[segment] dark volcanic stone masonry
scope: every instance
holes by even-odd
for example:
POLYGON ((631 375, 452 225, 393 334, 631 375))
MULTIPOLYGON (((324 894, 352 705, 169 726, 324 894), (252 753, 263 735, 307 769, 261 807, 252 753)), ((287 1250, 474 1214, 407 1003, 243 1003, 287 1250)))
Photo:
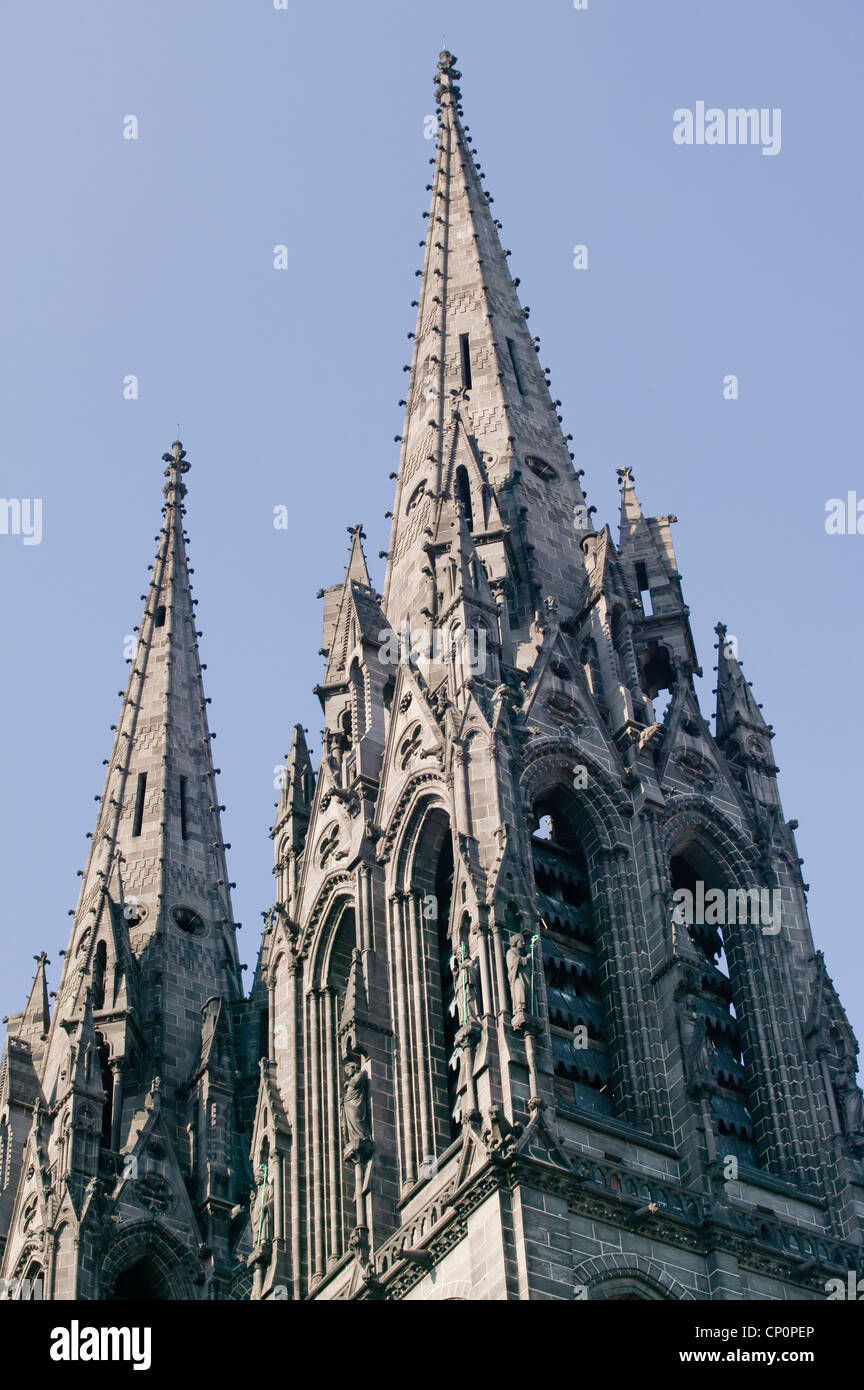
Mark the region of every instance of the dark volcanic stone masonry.
POLYGON ((0 1237, 9 1296, 63 1299, 815 1299, 861 1264, 864 1131, 856 1042, 809 927, 793 823, 783 818, 767 726, 723 625, 718 625, 716 729, 712 735, 693 690, 699 668, 666 517, 644 516, 629 467, 622 467, 619 538, 594 526, 511 274, 462 116, 454 58, 443 52, 436 80, 439 126, 384 594, 373 589, 356 525, 345 580, 323 592, 323 754, 316 774, 297 726, 273 831, 277 891, 249 999, 242 991, 184 540, 185 453, 178 442, 166 457, 164 522, 52 1018, 43 956, 25 1010, 10 1020, 0 1079, 0 1237))

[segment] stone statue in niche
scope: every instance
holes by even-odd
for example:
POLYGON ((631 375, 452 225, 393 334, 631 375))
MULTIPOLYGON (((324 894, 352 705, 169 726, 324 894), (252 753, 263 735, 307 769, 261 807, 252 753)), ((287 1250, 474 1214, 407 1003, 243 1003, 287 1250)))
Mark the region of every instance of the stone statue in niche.
POLYGON ((510 943, 506 956, 506 964, 511 997, 513 1025, 517 1026, 533 1016, 533 943, 529 943, 525 932, 514 932, 510 937, 510 943))
POLYGON ((253 1191, 251 1207, 253 1241, 256 1247, 262 1247, 273 1240, 273 1210, 274 1202, 273 1185, 267 1162, 259 1163, 257 1185, 253 1191))
POLYGON ((345 1065, 342 1104, 343 1126, 346 1139, 345 1156, 366 1155, 372 1148, 372 1135, 369 1075, 355 1060, 348 1060, 345 1065))
POLYGON ((145 1109, 151 1112, 158 1114, 161 1109, 161 1105, 162 1093, 161 1088, 162 1084, 160 1075, 154 1076, 149 1090, 145 1100, 145 1109))
POLYGON ((847 1062, 837 1084, 837 1092, 840 1105, 840 1113, 843 1132, 855 1152, 864 1147, 864 1099, 855 1078, 855 1061, 850 1058, 847 1062))
POLYGON ((705 1015, 691 1006, 682 1010, 679 1016, 679 1028, 684 1059, 685 1072, 689 1086, 699 1088, 713 1085, 714 1077, 711 1055, 711 1046, 707 1035, 705 1015))
POLYGON ((457 947, 457 951, 451 958, 451 969, 454 980, 454 994, 453 1009, 458 1016, 461 1029, 479 1023, 482 1011, 480 972, 479 959, 471 955, 467 943, 461 941, 457 947))

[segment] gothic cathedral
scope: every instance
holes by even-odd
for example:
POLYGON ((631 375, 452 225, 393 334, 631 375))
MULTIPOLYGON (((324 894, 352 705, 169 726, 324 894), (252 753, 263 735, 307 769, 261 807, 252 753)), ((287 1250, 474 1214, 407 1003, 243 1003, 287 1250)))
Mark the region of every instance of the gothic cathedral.
POLYGON ((10 1019, 0 1075, 0 1272, 11 1297, 56 1299, 519 1300, 822 1299, 829 1279, 862 1272, 864 1106, 856 1081, 857 1043, 810 932, 793 822, 783 820, 768 726, 719 624, 715 733, 700 712, 692 679, 700 673, 671 539, 672 516, 645 517, 628 467, 620 468, 620 534, 595 528, 508 265, 462 113, 454 56, 442 52, 436 79, 439 131, 383 594, 373 587, 356 525, 344 580, 323 592, 323 751, 317 772, 296 726, 273 830, 277 887, 250 996, 243 996, 183 522, 189 463, 179 441, 166 456, 162 527, 53 1013, 42 954, 24 1011, 10 1019))

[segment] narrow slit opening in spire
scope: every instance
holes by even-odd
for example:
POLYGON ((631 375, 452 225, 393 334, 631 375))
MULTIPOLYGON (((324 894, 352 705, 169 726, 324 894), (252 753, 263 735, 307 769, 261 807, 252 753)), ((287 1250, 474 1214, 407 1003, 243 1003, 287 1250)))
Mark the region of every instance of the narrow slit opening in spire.
POLYGON ((635 566, 637 586, 639 590, 643 611, 646 617, 653 617, 653 605, 645 562, 639 561, 635 566))
POLYGON ((464 514, 469 531, 473 531, 473 514, 470 484, 466 468, 461 464, 456 471, 456 494, 457 500, 464 514))
POLYGON ((181 837, 184 842, 187 838, 187 831, 188 827, 187 818, 187 778, 184 776, 180 776, 180 811, 181 837))
POLYGON ((140 836, 143 822, 144 804, 146 792, 147 774, 146 772, 138 774, 132 834, 134 837, 140 836))
POLYGON ((511 364, 516 384, 520 395, 524 395, 523 384, 514 341, 510 338, 506 339, 511 364))
POLYGON ((462 376, 462 384, 465 390, 470 390, 472 386, 472 379, 470 353, 470 339, 468 333, 460 335, 461 370, 462 376))

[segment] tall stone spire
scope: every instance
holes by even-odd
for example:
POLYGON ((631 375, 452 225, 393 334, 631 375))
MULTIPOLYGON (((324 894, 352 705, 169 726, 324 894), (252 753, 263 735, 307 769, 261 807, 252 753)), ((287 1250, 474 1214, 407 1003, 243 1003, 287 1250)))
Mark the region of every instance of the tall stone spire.
POLYGON ((796 847, 770 794, 767 741, 750 728, 745 768, 713 741, 694 687, 698 664, 670 533, 675 517, 644 515, 629 466, 621 467, 621 541, 593 527, 517 297, 461 115, 454 57, 443 52, 438 68, 439 130, 384 599, 370 587, 356 526, 345 581, 323 592, 322 756, 314 783, 297 735, 274 831, 277 902, 267 915, 253 1007, 269 1053, 262 1065, 251 1152, 260 1187, 249 1259, 255 1299, 556 1298, 620 1296, 595 1223, 615 1231, 624 1280, 643 1272, 659 1297, 687 1273, 693 1298, 750 1297, 756 1283, 782 1298, 824 1288, 825 1268, 801 1256, 799 1204, 766 1206, 780 1189, 820 1200, 819 1257, 851 1268, 861 1227, 854 1203, 864 1126, 852 1040, 834 992, 815 965, 796 847), (670 922, 670 903, 707 890, 771 906, 770 923, 670 922), (646 1187, 645 1152, 660 1143, 676 1160, 646 1187), (567 1250, 551 1265, 542 1259, 552 1210, 567 1250), (470 1230, 484 1229, 482 1270, 470 1230))
POLYGON ((408 617, 413 625, 425 604, 424 551, 437 529, 439 509, 449 500, 461 501, 480 557, 517 642, 523 639, 545 596, 554 595, 564 609, 575 609, 584 572, 578 540, 591 529, 588 512, 547 381, 537 359, 538 344, 529 332, 498 232, 466 126, 462 126, 456 59, 446 51, 441 54, 436 78, 439 130, 419 299, 384 596, 385 610, 394 628, 408 617))
MULTIPOLYGON (((199 954, 212 957, 211 986, 233 998, 242 998, 225 853, 199 653, 184 524, 186 484, 183 480, 190 467, 179 440, 165 456, 163 523, 160 531, 137 642, 114 739, 60 987, 53 1029, 79 1011, 90 976, 91 944, 111 902, 115 917, 139 965, 146 950, 149 971, 158 974, 170 926, 192 941, 200 928, 191 917, 195 913, 207 927, 199 954)), ((157 1060, 163 1050, 162 1021, 150 1020, 156 1025, 147 1041, 157 1060)))
MULTIPOLYGON (((41 1140, 51 1166, 53 1189, 42 1227, 59 1226, 66 1202, 80 1256, 61 1265, 46 1297, 109 1297, 124 1268, 103 1263, 104 1218, 110 1209, 120 1229, 144 1210, 166 1212, 150 1243, 170 1245, 181 1262, 206 1245, 205 1264, 195 1256, 192 1287, 224 1290, 233 1276, 229 1232, 232 1208, 248 1186, 235 1084, 242 1068, 243 994, 203 684, 183 518, 189 462, 178 440, 166 455, 163 518, 138 637, 115 734, 45 1052, 36 1069, 46 1113, 41 1140), (99 1173, 106 1179, 99 1213, 86 1196, 99 1173)), ((21 1254, 10 1240, 5 1267, 11 1269, 21 1254)))

